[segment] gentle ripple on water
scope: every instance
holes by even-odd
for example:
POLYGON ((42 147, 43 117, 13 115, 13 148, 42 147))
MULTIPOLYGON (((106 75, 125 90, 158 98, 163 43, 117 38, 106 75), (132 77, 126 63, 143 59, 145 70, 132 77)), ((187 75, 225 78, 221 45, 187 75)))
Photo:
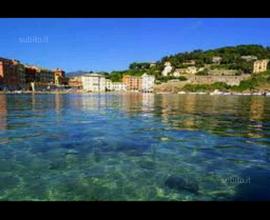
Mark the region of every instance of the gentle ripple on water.
POLYGON ((160 95, 135 93, 117 94, 108 94, 62 95, 0 95, 0 200, 182 200, 270 200, 268 185, 270 180, 270 99, 266 97, 217 96, 197 95, 160 95), (250 178, 248 183, 229 182, 233 177, 250 178), (189 181, 185 186, 183 181, 189 181))

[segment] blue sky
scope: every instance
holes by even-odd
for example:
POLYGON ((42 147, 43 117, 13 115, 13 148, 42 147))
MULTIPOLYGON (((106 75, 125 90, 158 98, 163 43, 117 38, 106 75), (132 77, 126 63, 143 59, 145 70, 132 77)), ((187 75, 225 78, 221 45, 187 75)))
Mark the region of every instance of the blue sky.
POLYGON ((155 18, 150 19, 136 18, 129 19, 119 18, 93 19, 95 18, 81 19, 72 18, 64 19, 37 19, 33 18, 25 19, 7 19, 0 18, 0 56, 20 60, 24 63, 35 64, 49 68, 54 68, 59 67, 68 72, 78 70, 109 71, 126 69, 131 62, 157 61, 164 56, 180 52, 189 51, 195 49, 206 49, 243 44, 261 44, 265 46, 270 46, 270 19, 245 19, 221 18, 217 19, 195 18, 181 18, 177 19, 155 18), (41 43, 26 43, 24 39, 32 39, 37 36, 43 40, 41 43))

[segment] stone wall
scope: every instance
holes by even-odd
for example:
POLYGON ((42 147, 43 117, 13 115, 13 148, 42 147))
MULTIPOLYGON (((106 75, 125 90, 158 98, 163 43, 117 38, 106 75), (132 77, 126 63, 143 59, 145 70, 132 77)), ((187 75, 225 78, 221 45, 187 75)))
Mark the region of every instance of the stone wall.
POLYGON ((249 78, 251 76, 247 74, 244 75, 236 76, 190 76, 188 79, 188 83, 195 84, 211 84, 217 82, 223 82, 229 85, 239 85, 242 80, 245 80, 249 78))
POLYGON ((233 70, 225 69, 215 69, 211 70, 211 68, 208 72, 209 75, 213 75, 224 76, 235 76, 238 72, 238 70, 235 70, 231 69, 233 70))

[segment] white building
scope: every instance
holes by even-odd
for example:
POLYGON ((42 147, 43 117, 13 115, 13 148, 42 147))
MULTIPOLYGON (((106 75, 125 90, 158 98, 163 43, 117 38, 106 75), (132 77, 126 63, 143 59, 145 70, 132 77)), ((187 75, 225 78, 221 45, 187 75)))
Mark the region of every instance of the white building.
POLYGON ((142 82, 141 89, 143 92, 152 92, 153 90, 155 80, 155 76, 146 74, 147 73, 144 73, 141 78, 142 79, 141 82, 142 82))
POLYGON ((164 66, 165 66, 162 72, 163 77, 164 76, 168 76, 168 74, 172 71, 173 67, 172 67, 170 62, 165 62, 164 66))
POLYGON ((113 82, 112 85, 112 90, 115 91, 127 91, 127 88, 125 84, 121 82, 113 82))
POLYGON ((220 64, 221 60, 222 62, 222 57, 218 56, 214 56, 213 58, 212 56, 212 62, 218 64, 220 64))
POLYGON ((113 82, 109 79, 105 79, 105 86, 107 91, 126 91, 127 89, 126 85, 124 83, 120 82, 113 82))
POLYGON ((106 90, 111 91, 113 90, 113 84, 111 80, 109 79, 105 79, 105 84, 106 90))
POLYGON ((243 59, 249 62, 250 61, 257 60, 258 59, 257 56, 249 55, 245 55, 247 56, 241 56, 241 59, 243 59))
POLYGON ((189 66, 191 67, 183 68, 179 68, 174 71, 173 74, 174 77, 180 77, 181 74, 194 74, 198 72, 199 70, 194 66, 189 66))
POLYGON ((105 76, 98 74, 85 74, 87 75, 83 75, 81 79, 82 79, 82 84, 83 90, 94 92, 104 92, 106 87, 106 83, 105 76))

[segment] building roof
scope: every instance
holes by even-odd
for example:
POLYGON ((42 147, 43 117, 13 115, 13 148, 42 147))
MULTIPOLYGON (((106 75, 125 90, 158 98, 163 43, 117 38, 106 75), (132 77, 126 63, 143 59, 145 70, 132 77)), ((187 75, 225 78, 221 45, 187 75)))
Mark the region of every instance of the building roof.
POLYGON ((100 74, 94 73, 88 73, 81 76, 88 77, 105 77, 105 76, 100 74))
POLYGON ((0 61, 13 61, 11 59, 0 57, 0 61))
POLYGON ((60 68, 57 68, 52 71, 59 71, 64 72, 64 70, 60 68))
POLYGON ((254 63, 268 62, 270 61, 269 59, 264 59, 260 60, 256 60, 254 63))

